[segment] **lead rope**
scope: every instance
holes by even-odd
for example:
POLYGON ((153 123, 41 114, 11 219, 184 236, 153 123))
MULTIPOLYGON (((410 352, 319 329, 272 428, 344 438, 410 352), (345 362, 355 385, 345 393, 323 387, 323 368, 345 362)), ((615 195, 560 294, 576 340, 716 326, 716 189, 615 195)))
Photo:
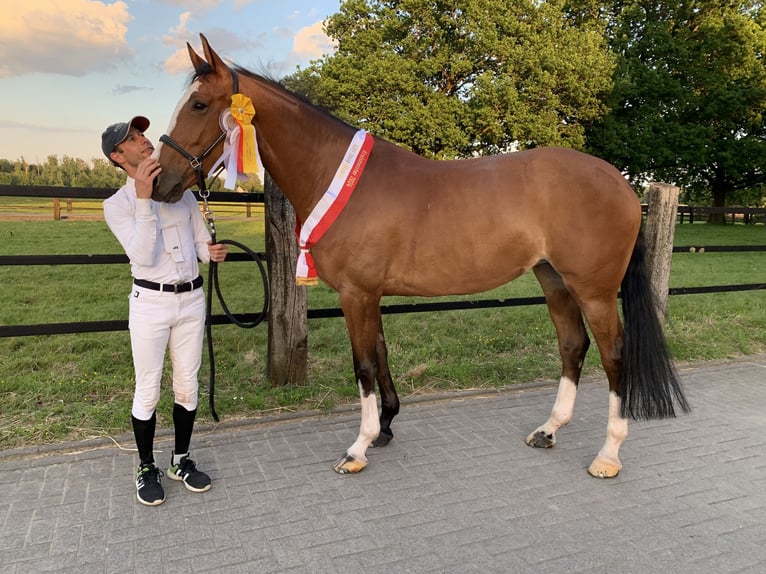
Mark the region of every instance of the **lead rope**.
POLYGON ((260 324, 267 316, 268 311, 269 293, 268 278, 260 256, 244 245, 234 240, 226 240, 216 241, 215 216, 208 202, 210 193, 206 185, 202 185, 199 194, 203 202, 203 215, 210 232, 212 242, 236 246, 248 254, 258 265, 263 284, 263 305, 261 310, 251 322, 244 322, 237 319, 229 310, 221 293, 218 276, 218 263, 210 260, 208 272, 208 287, 206 303, 206 333, 209 362, 209 406, 211 414, 215 422, 219 422, 219 418, 215 409, 214 399, 215 387, 215 359, 212 332, 212 293, 214 288, 224 313, 230 321, 242 328, 252 328, 260 324))

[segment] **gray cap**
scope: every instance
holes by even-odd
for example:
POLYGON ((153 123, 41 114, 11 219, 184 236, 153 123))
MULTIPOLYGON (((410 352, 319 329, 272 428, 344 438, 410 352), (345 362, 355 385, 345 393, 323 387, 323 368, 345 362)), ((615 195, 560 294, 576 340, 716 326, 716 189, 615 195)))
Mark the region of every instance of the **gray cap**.
POLYGON ((143 133, 149 127, 150 122, 146 117, 140 116, 136 116, 126 123, 115 123, 106 128, 102 135, 102 150, 105 156, 112 162, 110 155, 118 145, 126 139, 129 133, 130 127, 134 127, 143 133))

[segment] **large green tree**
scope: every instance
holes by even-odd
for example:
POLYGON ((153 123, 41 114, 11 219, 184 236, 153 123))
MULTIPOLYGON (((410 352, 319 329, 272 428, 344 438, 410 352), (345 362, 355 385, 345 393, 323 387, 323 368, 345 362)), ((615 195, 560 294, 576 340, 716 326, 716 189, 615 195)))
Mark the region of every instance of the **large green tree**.
POLYGON ((428 157, 453 158, 542 145, 584 146, 585 127, 604 115, 603 98, 610 88, 613 60, 606 47, 603 30, 598 22, 580 27, 569 17, 564 0, 348 0, 341 2, 340 11, 325 22, 326 33, 337 41, 337 50, 284 80, 285 85, 306 95, 341 118, 428 157))
POLYGON ((744 198, 743 190, 759 190, 766 179, 766 130, 763 119, 766 108, 766 32, 760 2, 715 0, 684 1, 629 0, 603 3, 614 17, 609 30, 610 46, 619 59, 614 72, 614 89, 608 100, 610 111, 603 121, 588 133, 588 148, 594 153, 614 163, 636 183, 652 179, 668 181, 684 187, 686 200, 724 206, 728 197, 744 198))

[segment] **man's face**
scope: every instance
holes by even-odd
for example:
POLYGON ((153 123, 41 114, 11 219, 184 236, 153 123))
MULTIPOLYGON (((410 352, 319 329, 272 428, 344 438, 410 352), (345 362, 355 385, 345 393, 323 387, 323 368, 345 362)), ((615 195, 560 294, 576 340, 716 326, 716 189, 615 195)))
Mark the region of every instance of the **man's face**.
POLYGON ((112 159, 117 163, 121 165, 127 164, 135 168, 146 158, 151 156, 154 151, 154 148, 149 139, 146 138, 143 133, 134 127, 130 127, 127 138, 117 146, 111 155, 112 159))

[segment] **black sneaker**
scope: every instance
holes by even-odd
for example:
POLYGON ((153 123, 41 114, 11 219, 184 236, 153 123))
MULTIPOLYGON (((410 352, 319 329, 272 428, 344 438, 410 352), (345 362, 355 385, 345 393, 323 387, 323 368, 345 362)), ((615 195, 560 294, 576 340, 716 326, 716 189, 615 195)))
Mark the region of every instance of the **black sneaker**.
POLYGON ((211 488, 212 481, 208 475, 196 469, 195 462, 186 454, 177 465, 173 465, 171 460, 171 465, 168 469, 168 476, 174 480, 183 481, 188 490, 196 492, 205 492, 211 488))
POLYGON ((161 484, 162 471, 153 464, 143 464, 139 466, 136 478, 137 498, 140 503, 151 506, 162 504, 165 500, 164 490, 161 484))

